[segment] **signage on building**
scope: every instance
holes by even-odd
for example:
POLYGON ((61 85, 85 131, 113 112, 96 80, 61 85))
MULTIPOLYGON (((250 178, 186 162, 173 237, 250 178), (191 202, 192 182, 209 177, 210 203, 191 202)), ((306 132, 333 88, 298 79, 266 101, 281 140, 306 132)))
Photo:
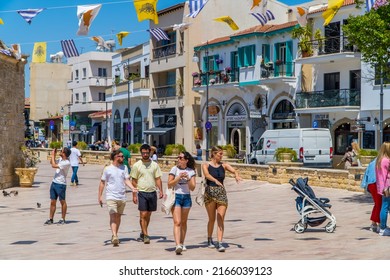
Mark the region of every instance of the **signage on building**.
POLYGON ((213 116, 209 116, 209 121, 213 122, 217 122, 218 120, 218 116, 216 115, 211 115, 213 116))
POLYGON ((259 111, 250 111, 250 118, 261 118, 262 116, 261 112, 259 111))
POLYGON ((350 131, 353 132, 360 132, 365 130, 365 124, 351 124, 350 127, 350 131))
POLYGON ((314 117, 315 120, 328 120, 329 118, 329 114, 315 114, 314 117))
POLYGON ((165 117, 164 115, 165 121, 165 125, 168 126, 176 126, 177 120, 177 116, 175 115, 166 115, 165 117))
POLYGON ((226 119, 228 121, 244 121, 248 118, 247 117, 246 115, 235 115, 231 116, 227 116, 226 119))
POLYGON ((243 123, 241 122, 230 122, 228 125, 228 127, 233 128, 238 128, 236 127, 242 128, 240 127, 245 127, 243 123))
POLYGON ((209 115, 217 115, 219 113, 220 109, 218 106, 209 106, 208 109, 209 115))

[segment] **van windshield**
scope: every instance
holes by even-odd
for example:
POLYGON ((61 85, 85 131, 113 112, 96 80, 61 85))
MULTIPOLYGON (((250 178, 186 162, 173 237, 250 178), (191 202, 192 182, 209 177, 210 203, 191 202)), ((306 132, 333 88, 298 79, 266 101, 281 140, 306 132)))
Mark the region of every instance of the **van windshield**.
POLYGON ((256 146, 256 150, 262 150, 264 141, 264 138, 261 138, 258 142, 256 146))

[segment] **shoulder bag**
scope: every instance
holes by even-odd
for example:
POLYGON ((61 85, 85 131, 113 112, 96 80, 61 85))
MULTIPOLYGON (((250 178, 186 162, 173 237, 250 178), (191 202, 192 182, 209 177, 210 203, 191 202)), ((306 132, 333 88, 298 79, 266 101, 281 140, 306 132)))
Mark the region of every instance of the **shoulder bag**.
POLYGON ((203 206, 204 204, 204 200, 205 188, 207 184, 206 182, 206 178, 204 178, 201 182, 198 192, 196 196, 195 201, 199 206, 203 206))
POLYGON ((161 207, 161 211, 168 215, 169 214, 170 214, 172 208, 175 202, 175 189, 174 187, 169 189, 167 189, 164 195, 161 207))

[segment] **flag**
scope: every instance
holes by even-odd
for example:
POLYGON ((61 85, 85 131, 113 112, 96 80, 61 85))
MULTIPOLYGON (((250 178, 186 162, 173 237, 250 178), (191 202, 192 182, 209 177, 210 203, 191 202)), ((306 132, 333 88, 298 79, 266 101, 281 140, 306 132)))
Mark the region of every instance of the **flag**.
POLYGON ((3 20, 0 18, 0 24, 4 24, 3 20))
POLYGON ((74 42, 73 39, 69 39, 71 40, 61 40, 61 45, 63 52, 65 56, 65 57, 69 58, 70 57, 74 57, 79 56, 79 54, 74 42))
POLYGON ((21 59, 22 57, 21 47, 20 44, 13 44, 11 49, 11 53, 12 52, 14 57, 17 59, 21 59))
POLYGON ((232 30, 238 30, 239 28, 230 16, 223 16, 221 17, 213 19, 216 21, 223 22, 227 23, 232 30))
POLYGON ((298 22, 302 27, 307 25, 307 18, 308 10, 306 8, 302 7, 296 7, 295 11, 296 17, 298 22))
POLYGON ((374 0, 373 6, 372 6, 375 10, 382 6, 388 5, 388 1, 386 0, 376 0, 375 2, 374 0))
POLYGON ((37 15, 45 9, 42 8, 40 9, 32 9, 22 10, 18 10, 17 13, 22 16, 23 19, 29 24, 31 24, 32 19, 37 15))
POLYGON ((189 0, 189 4, 190 14, 187 15, 187 17, 190 17, 195 18, 200 12, 206 4, 207 4, 208 0, 189 0))
POLYGON ((12 56, 12 52, 10 50, 0 49, 0 53, 2 53, 8 56, 12 56))
POLYGON ((328 25, 330 22, 334 17, 343 4, 344 0, 329 0, 328 2, 328 6, 327 10, 322 13, 322 17, 325 19, 324 26, 328 25))
POLYGON ((157 41, 164 40, 170 40, 168 36, 165 31, 164 31, 160 28, 156 28, 148 30, 153 36, 157 41))
POLYGON ((182 23, 178 24, 175 24, 172 26, 174 31, 179 30, 180 32, 184 32, 184 30, 188 29, 189 25, 191 25, 191 23, 182 23))
POLYGON ((253 2, 252 6, 250 10, 251 10, 257 6, 259 6, 262 0, 253 0, 253 2))
POLYGON ((253 16, 264 26, 267 22, 268 21, 266 16, 260 13, 249 13, 253 16))
POLYGON ((130 34, 130 33, 126 31, 122 31, 116 34, 120 47, 121 45, 122 47, 122 39, 130 34))
POLYGON ((96 42, 97 43, 97 47, 96 49, 100 51, 103 51, 110 48, 108 46, 104 39, 100 36, 94 36, 90 39, 96 42))
POLYGON ((158 24, 158 17, 156 8, 157 2, 157 0, 134 0, 134 4, 138 19, 139 22, 145 20, 149 19, 154 21, 154 24, 158 24))
POLYGON ((38 43, 34 43, 34 46, 32 60, 33 63, 42 63, 46 62, 46 42, 36 42, 38 43))
POLYGON ((89 30, 92 23, 98 14, 102 5, 98 4, 99 5, 88 5, 78 6, 77 9, 77 16, 79 20, 79 28, 77 34, 77 35, 81 36, 82 35, 88 35, 89 30))
POLYGON ((267 9, 265 14, 268 20, 270 21, 275 19, 275 17, 273 13, 269 10, 268 11, 267 9))

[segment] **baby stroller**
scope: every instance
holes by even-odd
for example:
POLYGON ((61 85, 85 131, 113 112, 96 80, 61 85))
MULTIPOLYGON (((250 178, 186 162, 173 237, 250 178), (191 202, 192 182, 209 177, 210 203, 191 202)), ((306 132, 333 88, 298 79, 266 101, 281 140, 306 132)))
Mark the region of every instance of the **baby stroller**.
POLYGON ((294 225, 294 229, 296 233, 302 233, 306 230, 308 225, 312 227, 318 226, 324 223, 327 219, 330 220, 325 227, 326 232, 331 233, 335 231, 336 225, 336 219, 328 209, 331 208, 328 198, 317 198, 312 188, 308 184, 308 178, 298 178, 296 182, 292 179, 288 182, 293 186, 292 189, 299 195, 296 199, 296 207, 298 212, 301 216, 301 219, 294 225))

